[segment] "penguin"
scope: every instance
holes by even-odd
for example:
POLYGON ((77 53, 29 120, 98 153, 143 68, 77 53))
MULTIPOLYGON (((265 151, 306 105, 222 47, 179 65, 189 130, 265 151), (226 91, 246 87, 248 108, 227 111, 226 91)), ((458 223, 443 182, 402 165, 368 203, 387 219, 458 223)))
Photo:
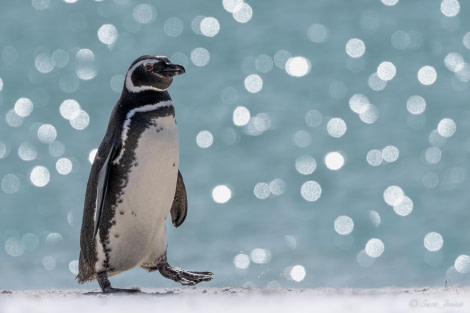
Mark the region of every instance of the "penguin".
POLYGON ((171 84, 174 76, 184 74, 185 70, 183 66, 171 63, 168 57, 145 55, 136 59, 129 68, 126 75, 122 93, 112 112, 105 135, 99 147, 91 168, 86 190, 80 240, 79 272, 76 278, 80 284, 96 279, 103 293, 139 291, 136 289, 125 289, 113 288, 108 278, 136 267, 141 267, 149 272, 159 271, 162 276, 184 285, 192 285, 212 279, 212 272, 188 271, 169 265, 167 259, 167 241, 166 218, 171 215, 172 224, 177 227, 183 223, 187 214, 187 198, 183 178, 178 168, 179 156, 178 131, 175 119, 175 110, 170 96, 167 90, 171 84))

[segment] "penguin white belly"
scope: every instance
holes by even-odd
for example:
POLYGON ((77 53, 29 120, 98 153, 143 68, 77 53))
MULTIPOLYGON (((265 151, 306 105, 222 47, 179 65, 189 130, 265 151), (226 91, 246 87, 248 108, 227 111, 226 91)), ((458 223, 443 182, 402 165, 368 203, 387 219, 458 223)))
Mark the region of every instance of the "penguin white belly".
POLYGON ((128 181, 122 192, 122 196, 115 208, 114 225, 110 227, 109 234, 108 254, 109 274, 113 275, 131 268, 145 264, 147 266, 157 265, 158 259, 166 254, 167 240, 165 221, 170 212, 175 193, 178 169, 178 135, 176 123, 173 116, 167 116, 154 119, 149 127, 144 130, 139 137, 135 151, 135 160, 128 174, 128 181))

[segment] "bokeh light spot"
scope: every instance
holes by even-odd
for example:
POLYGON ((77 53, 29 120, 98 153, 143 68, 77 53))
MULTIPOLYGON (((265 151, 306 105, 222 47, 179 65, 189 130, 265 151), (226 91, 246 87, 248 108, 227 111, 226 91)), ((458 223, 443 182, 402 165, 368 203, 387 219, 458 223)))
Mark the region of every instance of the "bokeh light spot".
POLYGON ((306 271, 305 268, 301 265, 296 265, 292 267, 290 271, 290 278, 295 281, 298 282, 303 281, 306 275, 306 271))
POLYGON ((115 74, 117 75, 113 75, 110 81, 110 86, 113 91, 117 93, 121 93, 123 86, 125 78, 125 76, 121 74, 115 74))
POLYGON ((269 190, 273 195, 278 196, 283 195, 286 189, 286 182, 282 179, 278 178, 274 178, 269 184, 269 190))
POLYGON ((164 24, 164 31, 167 36, 172 37, 177 37, 181 35, 184 29, 183 21, 180 19, 175 17, 171 17, 166 20, 164 24))
POLYGON ((298 172, 303 175, 309 175, 313 173, 316 169, 317 165, 316 159, 309 155, 302 155, 297 158, 295 162, 295 167, 297 171, 298 172))
POLYGON ((8 156, 9 150, 8 145, 3 142, 0 141, 0 159, 2 159, 8 156))
POLYGON ((35 166, 30 173, 30 180, 33 185, 37 187, 43 187, 47 185, 49 183, 50 179, 50 173, 48 169, 46 167, 42 166, 35 166))
POLYGON ((301 56, 296 56, 298 57, 292 57, 287 60, 285 64, 285 69, 288 74, 294 77, 302 77, 306 75, 310 72, 311 66, 311 65, 310 61, 306 58, 301 56))
POLYGON ((31 161, 37 158, 37 151, 36 147, 31 144, 27 142, 22 142, 24 143, 21 143, 18 149, 18 155, 20 158, 21 159, 25 161, 31 161))
POLYGON ((153 22, 156 16, 156 9, 152 6, 148 4, 138 4, 140 5, 135 6, 133 10, 132 15, 134 19, 137 23, 143 24, 147 24, 153 22))
POLYGON ((368 84, 371 89, 375 91, 380 91, 384 89, 387 85, 387 81, 384 80, 379 77, 377 73, 374 73, 370 75, 368 80, 368 84))
POLYGON ((368 152, 366 158, 367 163, 371 165, 372 166, 378 166, 382 164, 383 160, 382 151, 377 149, 373 149, 369 151, 368 152))
POLYGON ((41 73, 47 73, 51 72, 54 68, 54 63, 53 63, 51 54, 47 52, 43 52, 38 54, 35 58, 35 64, 36 70, 40 72, 41 73))
POLYGON ((94 78, 97 74, 94 62, 95 62, 95 56, 92 50, 88 49, 80 49, 76 54, 76 58, 77 64, 76 73, 77 77, 81 80, 90 80, 94 78))
POLYGON ((250 112, 246 107, 242 106, 239 106, 235 108, 233 112, 233 117, 232 115, 234 125, 239 126, 243 126, 247 125, 250 120, 251 116, 250 112))
POLYGON ((21 239, 21 244, 25 250, 32 251, 36 250, 38 248, 39 244, 39 239, 35 234, 31 233, 27 233, 23 235, 21 239))
POLYGON ((372 124, 377 121, 378 117, 378 112, 377 107, 372 104, 368 104, 366 107, 365 111, 359 114, 359 119, 360 117, 361 121, 367 124, 372 124))
POLYGON ((307 32, 307 36, 312 42, 317 43, 322 43, 327 39, 328 35, 328 30, 326 26, 321 24, 313 24, 308 27, 307 32))
POLYGON ((269 184, 268 184, 264 182, 260 182, 255 185, 253 191, 254 195, 259 199, 263 200, 268 198, 269 197, 271 193, 270 191, 269 184))
POLYGON ((40 11, 44 10, 48 8, 51 2, 51 0, 32 0, 32 7, 37 10, 40 11))
POLYGON ((430 232, 425 235, 424 240, 424 247, 428 250, 432 252, 434 252, 438 251, 442 248, 444 241, 442 235, 436 232, 430 232))
POLYGON ((11 127, 18 127, 22 125, 24 121, 24 117, 22 117, 17 114, 16 113, 14 109, 10 109, 5 116, 5 120, 7 124, 11 127))
POLYGON ((440 148, 436 147, 429 147, 425 152, 425 157, 426 161, 430 164, 438 164, 440 161, 442 156, 442 152, 440 148))
POLYGON ((305 123, 310 127, 317 127, 322 124, 323 118, 323 117, 320 111, 316 110, 311 110, 307 112, 305 116, 305 123))
POLYGON ((209 37, 213 37, 219 33, 220 29, 220 25, 217 19, 213 17, 207 17, 203 18, 200 24, 200 30, 203 35, 209 37))
POLYGON ((46 271, 51 271, 55 269, 56 265, 56 259, 52 256, 45 256, 44 258, 43 256, 42 262, 44 269, 48 270, 46 271))
POLYGON ((346 132, 347 128, 346 124, 344 120, 340 118, 333 118, 328 121, 327 126, 327 131, 329 135, 333 137, 338 138, 342 137, 346 132))
POLYGON ((277 50, 273 58, 274 62, 276 66, 282 69, 285 69, 286 63, 292 56, 290 52, 285 50, 277 50))
POLYGON ((20 98, 15 102, 14 106, 14 110, 17 115, 21 117, 25 117, 29 116, 32 112, 34 106, 32 101, 28 98, 20 98))
MULTIPOLYGON (((447 141, 447 138, 441 135, 437 129, 435 129, 431 131, 428 137, 428 140, 429 142, 432 146, 441 147, 445 145, 447 141)), ((440 130, 444 133, 445 131, 445 129, 440 130)))
POLYGON ((21 184, 20 180, 17 175, 13 174, 7 174, 2 178, 1 183, 1 188, 4 193, 8 194, 12 194, 17 193, 19 189, 21 184))
POLYGON ((337 170, 341 169, 344 165, 345 161, 344 156, 339 152, 330 152, 325 156, 324 161, 328 169, 333 170, 337 170))
POLYGON ((196 142, 199 147, 204 149, 205 148, 209 148, 213 143, 213 136, 211 132, 206 130, 203 130, 199 132, 196 137, 196 142))
POLYGON ((69 53, 66 51, 62 49, 56 49, 52 54, 52 61, 55 67, 58 68, 63 68, 68 65, 70 58, 69 53))
POLYGON ((359 58, 363 56, 366 50, 366 47, 364 43, 361 39, 355 38, 351 38, 346 44, 346 54, 352 58, 359 58))
POLYGON ((228 202, 231 198, 232 196, 232 192, 230 188, 226 185, 218 185, 213 188, 212 192, 212 196, 213 200, 217 203, 223 204, 228 202))
POLYGON ((383 253, 385 248, 384 244, 381 240, 376 238, 371 238, 366 244, 365 249, 364 249, 367 255, 373 258, 377 258, 381 256, 383 253))
POLYGON ((382 3, 387 6, 392 6, 396 5, 399 1, 400 0, 381 0, 382 3))
POLYGON ((191 52, 190 56, 191 62, 195 65, 199 67, 203 67, 207 65, 209 63, 210 59, 210 54, 208 50, 204 48, 200 47, 195 49, 191 52))
POLYGON ((442 0, 441 5, 441 11, 444 16, 448 17, 452 17, 457 16, 460 10, 460 4, 458 0, 442 0))
POLYGON ((352 111, 357 114, 360 114, 366 112, 370 103, 368 97, 362 94, 354 94, 349 100, 349 106, 352 111))
POLYGON ((339 216, 335 219, 334 224, 334 228, 337 233, 341 235, 348 235, 353 231, 354 227, 354 223, 352 219, 348 216, 339 216))
POLYGON ((315 181, 306 181, 301 187, 300 193, 301 193, 302 198, 303 198, 307 201, 312 202, 316 201, 320 198, 322 191, 322 189, 319 183, 315 181))
POLYGON ((448 118, 443 118, 438 124, 437 130, 440 136, 441 135, 443 137, 448 138, 454 135, 456 131, 456 124, 452 119, 448 118))
POLYGON ((381 80, 385 81, 389 81, 393 79, 395 77, 396 73, 396 69, 395 65, 391 62, 387 61, 380 63, 377 69, 377 75, 381 80))
MULTIPOLYGON (((462 44, 466 47, 464 48, 470 49, 470 32, 469 32, 465 33, 465 34, 462 39, 462 44)), ((1 91, 1 87, 0 89, 1 91)))
POLYGON ((90 150, 88 157, 88 160, 90 164, 93 164, 96 155, 98 150, 97 148, 90 150))
POLYGON ((420 96, 414 95, 407 100, 407 109, 411 114, 416 115, 422 114, 425 111, 426 107, 426 102, 424 98, 420 96))
POLYGON ((225 10, 230 13, 234 13, 237 10, 241 8, 239 7, 243 4, 244 0, 223 0, 222 3, 225 10))
POLYGON ((22 246, 20 238, 16 237, 17 236, 13 236, 8 238, 7 238, 5 242, 5 250, 8 255, 15 257, 21 256, 24 252, 24 247, 22 246))
POLYGON ((251 20, 253 14, 253 10, 251 6, 248 4, 244 2, 241 3, 235 6, 232 13, 233 17, 237 22, 242 23, 246 23, 251 20))
POLYGON ((444 63, 447 68, 452 72, 457 72, 462 69, 465 63, 463 56, 460 54, 455 52, 451 52, 446 55, 444 59, 444 63))
POLYGON ((115 43, 118 37, 118 33, 117 29, 114 25, 110 24, 104 24, 98 29, 97 34, 98 38, 100 42, 107 45, 111 45, 115 43))
POLYGON ((70 120, 77 114, 80 109, 80 105, 76 100, 72 99, 68 99, 63 101, 60 105, 59 109, 61 116, 65 119, 70 120))
POLYGON ((269 263, 269 262, 271 258, 271 251, 267 249, 256 248, 251 251, 250 256, 251 261, 256 264, 264 264, 269 263))
POLYGON ((78 260, 73 260, 71 261, 70 261, 68 266, 69 270, 73 275, 77 275, 79 271, 78 270, 78 264, 79 264, 78 260))
POLYGON ((428 65, 420 68, 417 75, 419 81, 422 85, 426 85, 426 86, 434 84, 437 78, 437 73, 434 67, 428 65))
POLYGON ((396 147, 392 145, 388 145, 390 146, 386 146, 382 151, 382 157, 384 161, 391 163, 396 162, 399 156, 399 149, 396 147))
POLYGON ((88 113, 83 110, 78 110, 76 114, 75 113, 71 120, 70 118, 70 124, 74 129, 78 130, 82 130, 88 127, 90 119, 88 113))
POLYGON ((393 209, 396 214, 400 216, 407 216, 412 212, 413 208, 413 202, 409 197, 405 196, 404 196, 402 200, 399 204, 393 206, 393 209))
POLYGON ((262 90, 263 86, 263 81, 261 77, 257 74, 251 74, 246 77, 244 81, 244 85, 247 91, 251 93, 257 93, 262 90))
POLYGON ((55 127, 53 125, 49 124, 43 124, 38 128, 37 135, 38 139, 43 143, 49 144, 53 142, 57 137, 57 131, 55 127))
POLYGON ((405 196, 405 194, 402 189, 398 186, 393 185, 386 188, 383 194, 384 200, 388 205, 393 206, 399 205, 403 200, 405 196))
POLYGON ((365 268, 369 267, 373 265, 375 261, 375 258, 372 257, 367 254, 365 250, 361 250, 357 255, 356 257, 356 261, 361 267, 365 268))
POLYGON ((369 219, 373 226, 375 227, 379 227, 381 222, 381 218, 378 212, 374 211, 369 211, 369 219))
POLYGON ((267 73, 271 71, 274 65, 274 61, 273 60, 270 56, 265 54, 260 54, 262 55, 257 56, 255 60, 255 69, 262 73, 267 73))
POLYGON ((243 253, 239 253, 241 254, 238 254, 234 257, 233 262, 236 268, 241 269, 247 269, 250 265, 250 258, 247 254, 243 253))
POLYGON ((470 256, 466 255, 461 255, 457 257, 454 263, 454 266, 457 272, 464 274, 469 273, 470 271, 470 256))
POLYGON ((73 165, 71 160, 67 158, 59 158, 56 163, 56 169, 58 173, 62 175, 66 175, 70 174, 73 168, 73 165))

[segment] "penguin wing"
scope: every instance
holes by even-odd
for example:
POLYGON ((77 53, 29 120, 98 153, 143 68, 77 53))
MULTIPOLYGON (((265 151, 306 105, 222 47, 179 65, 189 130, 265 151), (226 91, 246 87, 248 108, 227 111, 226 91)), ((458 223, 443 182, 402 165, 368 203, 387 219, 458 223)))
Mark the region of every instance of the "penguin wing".
POLYGON ((96 204, 95 220, 93 238, 95 238, 98 228, 102 211, 104 205, 104 201, 107 188, 110 169, 111 161, 116 153, 116 144, 113 142, 111 146, 104 162, 102 163, 97 175, 96 204))
POLYGON ((178 171, 178 175, 177 180, 176 189, 173 202, 170 213, 171 215, 173 225, 176 227, 180 226, 184 221, 187 215, 187 196, 183 178, 179 170, 178 171))

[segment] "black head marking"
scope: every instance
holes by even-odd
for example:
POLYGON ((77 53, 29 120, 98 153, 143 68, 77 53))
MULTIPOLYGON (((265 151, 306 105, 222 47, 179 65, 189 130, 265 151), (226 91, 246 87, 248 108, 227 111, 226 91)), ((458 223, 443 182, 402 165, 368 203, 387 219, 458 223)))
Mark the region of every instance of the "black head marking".
POLYGON ((146 55, 138 58, 131 64, 126 76, 124 88, 128 91, 134 93, 151 90, 161 92, 165 91, 171 84, 174 76, 184 74, 185 70, 183 66, 171 63, 167 57, 161 56, 154 56, 146 55))

